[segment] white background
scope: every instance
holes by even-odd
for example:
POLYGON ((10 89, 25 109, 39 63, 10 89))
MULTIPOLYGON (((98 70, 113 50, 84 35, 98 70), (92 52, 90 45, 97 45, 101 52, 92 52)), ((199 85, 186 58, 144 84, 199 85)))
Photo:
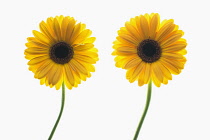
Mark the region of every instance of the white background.
POLYGON ((62 15, 67 16, 73 16, 77 21, 85 23, 93 32, 92 36, 98 37, 94 46, 99 49, 99 54, 100 60, 96 65, 96 71, 87 81, 82 83, 79 87, 66 91, 66 102, 64 112, 56 132, 52 140, 132 140, 145 104, 147 87, 148 86, 138 87, 136 82, 131 84, 126 80, 125 75, 126 71, 115 67, 113 62, 114 57, 110 55, 113 50, 112 43, 117 35, 117 31, 127 21, 132 17, 147 13, 157 12, 161 15, 161 19, 174 19, 175 21, 185 33, 184 38, 188 41, 187 52, 187 62, 184 69, 180 75, 174 75, 172 80, 168 85, 164 85, 159 88, 153 86, 152 99, 148 113, 139 136, 139 140, 210 140, 210 94, 209 90, 210 68, 210 11, 208 1, 202 0, 197 1, 187 0, 129 0, 125 1, 119 0, 114 1, 80 0, 59 0, 55 1, 49 0, 45 1, 43 0, 29 1, 19 0, 17 1, 1 1, 0 6, 0 77, 1 84, 0 97, 0 140, 46 140, 48 137, 57 117, 60 108, 61 92, 39 84, 39 80, 33 78, 33 73, 28 70, 27 61, 24 57, 26 38, 32 35, 32 30, 38 30, 38 24, 43 20, 50 16, 62 15))

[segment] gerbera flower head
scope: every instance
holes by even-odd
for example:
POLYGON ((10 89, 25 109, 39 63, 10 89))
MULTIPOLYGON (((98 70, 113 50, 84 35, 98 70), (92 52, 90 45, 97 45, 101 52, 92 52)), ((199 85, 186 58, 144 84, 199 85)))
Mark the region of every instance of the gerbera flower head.
POLYGON ((156 13, 151 13, 153 14, 148 14, 137 16, 129 21, 125 23, 125 27, 121 27, 116 38, 114 42, 113 48, 115 49, 112 55, 115 55, 116 67, 122 68, 127 70, 126 77, 130 82, 138 81, 138 85, 141 86, 148 83, 151 80, 158 87, 160 87, 161 83, 166 84, 168 83, 168 80, 172 80, 172 74, 179 74, 184 67, 186 59, 183 55, 187 54, 185 49, 187 44, 185 39, 181 38, 185 33, 179 29, 178 25, 174 24, 174 20, 172 19, 160 21, 160 16, 156 13))
POLYGON ((95 71, 94 65, 98 59, 97 49, 94 46, 95 37, 90 37, 92 32, 88 29, 86 29, 86 25, 81 23, 76 23, 76 21, 73 17, 65 16, 67 17, 62 16, 50 17, 45 21, 42 21, 39 25, 40 31, 33 30, 34 37, 27 37, 28 42, 26 43, 25 58, 29 60, 28 64, 29 66, 29 70, 33 72, 35 78, 40 79, 40 84, 44 84, 47 86, 54 87, 59 90, 63 82, 70 90, 73 87, 77 87, 81 82, 81 80, 85 81, 87 77, 91 76, 91 72, 95 71))

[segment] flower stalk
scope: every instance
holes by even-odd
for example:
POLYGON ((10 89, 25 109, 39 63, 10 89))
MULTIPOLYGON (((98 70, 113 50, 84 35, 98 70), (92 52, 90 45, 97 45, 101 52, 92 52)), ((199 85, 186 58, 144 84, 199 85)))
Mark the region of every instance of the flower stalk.
POLYGON ((65 85, 63 82, 62 87, 62 94, 61 107, 59 115, 54 126, 48 139, 49 140, 51 140, 53 136, 59 122, 63 112, 65 101, 65 85))
POLYGON ((152 89, 152 82, 151 79, 148 85, 147 97, 146 102, 145 108, 141 118, 138 126, 136 130, 135 136, 134 136, 133 140, 137 140, 139 133, 145 118, 150 104, 152 89))

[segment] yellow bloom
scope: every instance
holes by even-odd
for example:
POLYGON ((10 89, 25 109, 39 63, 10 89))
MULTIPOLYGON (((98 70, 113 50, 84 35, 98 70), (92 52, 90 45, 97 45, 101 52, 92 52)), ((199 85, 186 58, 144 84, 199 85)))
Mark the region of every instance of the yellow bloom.
POLYGON ((46 22, 42 21, 39 25, 41 32, 33 30, 34 37, 27 37, 28 42, 26 43, 25 58, 29 60, 28 64, 29 66, 29 70, 34 73, 34 77, 40 79, 40 84, 44 84, 47 86, 54 87, 59 90, 63 82, 70 90, 73 87, 77 87, 81 82, 81 80, 85 81, 87 77, 91 76, 91 72, 95 71, 94 65, 98 59, 97 49, 94 47, 93 42, 95 41, 95 37, 90 37, 91 33, 91 30, 87 29, 85 24, 80 23, 76 23, 76 21, 73 17, 66 16, 59 16, 47 18, 46 22))
POLYGON ((185 33, 181 30, 180 31, 178 25, 175 25, 173 19, 166 20, 160 21, 159 14, 155 13, 147 14, 134 17, 136 18, 131 18, 130 21, 125 23, 125 27, 120 28, 118 32, 118 36, 114 42, 113 48, 115 49, 112 55, 116 55, 115 59, 116 63, 116 67, 122 68, 127 70, 126 77, 131 83, 137 80, 139 86, 146 84, 151 80, 158 87, 160 87, 161 83, 166 84, 168 83, 168 80, 172 80, 172 74, 179 74, 184 67, 186 60, 184 56, 186 52, 185 48, 187 44, 185 39, 181 38, 185 33))

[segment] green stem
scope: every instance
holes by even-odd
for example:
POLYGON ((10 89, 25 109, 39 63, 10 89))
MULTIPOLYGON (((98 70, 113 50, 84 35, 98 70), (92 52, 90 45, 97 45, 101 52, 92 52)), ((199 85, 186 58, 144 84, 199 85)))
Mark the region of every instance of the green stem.
POLYGON ((49 140, 51 140, 56 129, 62 115, 63 109, 64 109, 65 97, 65 86, 63 82, 62 87, 62 100, 60 112, 55 124, 48 139, 49 140))
POLYGON ((138 126, 136 130, 135 136, 134 136, 133 140, 137 140, 139 133, 143 123, 148 110, 151 98, 152 86, 152 84, 151 79, 148 85, 147 97, 146 102, 145 108, 140 121, 138 126))

